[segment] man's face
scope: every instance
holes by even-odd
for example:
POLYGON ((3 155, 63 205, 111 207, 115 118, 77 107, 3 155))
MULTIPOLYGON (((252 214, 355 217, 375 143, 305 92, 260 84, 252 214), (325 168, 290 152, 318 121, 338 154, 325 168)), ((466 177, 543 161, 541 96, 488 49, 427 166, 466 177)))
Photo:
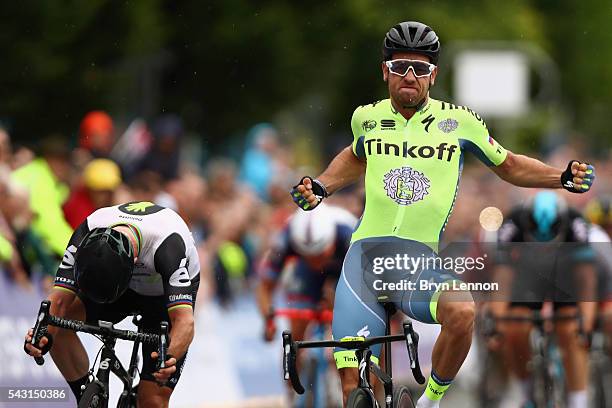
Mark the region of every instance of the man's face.
MULTIPOLYGON (((432 75, 417 78, 411 68, 404 77, 391 73, 385 63, 386 62, 382 62, 383 79, 387 82, 390 96, 393 101, 398 107, 409 108, 413 108, 419 105, 427 95, 430 87, 434 83, 437 73, 437 66, 431 74, 432 75)), ((394 53, 392 59, 409 59, 430 62, 428 57, 420 54, 404 52, 394 53)))

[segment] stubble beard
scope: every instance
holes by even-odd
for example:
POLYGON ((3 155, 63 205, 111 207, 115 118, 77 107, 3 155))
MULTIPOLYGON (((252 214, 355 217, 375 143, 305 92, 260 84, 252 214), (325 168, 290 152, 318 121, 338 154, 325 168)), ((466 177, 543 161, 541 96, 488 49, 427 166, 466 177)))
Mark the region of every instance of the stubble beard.
POLYGON ((425 92, 422 97, 408 98, 401 98, 399 90, 394 94, 390 93, 394 100, 397 106, 401 106, 404 109, 413 109, 419 107, 428 96, 429 87, 425 92))

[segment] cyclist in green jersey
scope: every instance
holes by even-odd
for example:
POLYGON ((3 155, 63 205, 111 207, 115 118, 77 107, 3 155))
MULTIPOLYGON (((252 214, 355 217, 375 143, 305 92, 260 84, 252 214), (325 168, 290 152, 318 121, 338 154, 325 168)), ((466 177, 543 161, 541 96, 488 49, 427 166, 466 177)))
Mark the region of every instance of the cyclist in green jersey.
MULTIPOLYGON (((380 301, 391 301, 406 314, 422 322, 442 324, 432 355, 432 372, 425 392, 417 404, 417 408, 436 407, 461 366, 470 348, 474 322, 475 306, 469 291, 454 289, 457 278, 452 271, 441 268, 415 268, 403 276, 414 284, 429 282, 429 287, 416 290, 409 286, 391 298, 386 291, 383 297, 375 285, 377 258, 393 264, 396 255, 435 257, 441 235, 451 213, 459 182, 465 152, 470 151, 505 181, 521 187, 562 188, 574 193, 584 193, 590 189, 595 176, 593 166, 572 159, 565 170, 554 168, 532 158, 507 151, 490 136, 483 119, 469 108, 430 98, 428 94, 436 79, 440 43, 437 35, 430 27, 418 22, 404 22, 391 27, 383 41, 382 76, 388 87, 390 98, 356 108, 352 118, 353 143, 337 155, 325 171, 317 178, 305 177, 290 192, 296 204, 304 210, 311 210, 330 194, 356 181, 365 173, 366 199, 365 209, 352 237, 352 244, 346 256, 335 299, 333 333, 335 339, 353 336, 375 336, 384 334, 384 308, 380 301)), ((357 361, 351 351, 334 352, 342 381, 345 400, 358 383, 357 361)), ((379 348, 373 348, 374 362, 381 353, 379 348)), ((402 270, 397 263, 395 271, 402 270)))

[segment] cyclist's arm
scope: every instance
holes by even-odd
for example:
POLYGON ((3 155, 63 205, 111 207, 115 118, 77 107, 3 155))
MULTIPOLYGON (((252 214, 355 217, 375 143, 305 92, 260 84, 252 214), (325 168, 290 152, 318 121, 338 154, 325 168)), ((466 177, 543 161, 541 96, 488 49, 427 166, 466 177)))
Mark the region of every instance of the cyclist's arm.
POLYGON ((277 285, 276 281, 266 278, 261 278, 258 282, 256 289, 256 299, 261 316, 267 318, 273 304, 272 299, 274 291, 277 285))
POLYGON ((317 179, 323 183, 330 194, 357 181, 365 172, 366 164, 366 158, 364 150, 364 131, 361 125, 365 115, 363 107, 358 107, 353 113, 351 120, 351 128, 353 139, 351 145, 342 150, 332 161, 327 168, 317 179))
MULTIPOLYGON (((75 257, 78 245, 89 231, 87 220, 84 220, 76 229, 73 233, 67 245, 61 262, 56 273, 53 287, 48 297, 51 302, 50 313, 55 316, 64 317, 66 316, 67 311, 75 300, 78 289, 74 273, 74 269, 75 257)), ((50 325, 49 330, 50 334, 55 334, 59 328, 50 325)))
POLYGON ((284 228, 280 233, 276 235, 270 249, 265 255, 258 268, 258 282, 256 290, 256 299, 260 313, 263 318, 267 318, 273 304, 273 294, 287 259, 291 254, 291 250, 289 244, 289 233, 288 228, 284 228))
POLYGON ((556 188, 562 188, 560 180, 563 170, 552 167, 536 159, 507 151, 507 158, 499 165, 491 168, 500 178, 514 185, 521 187, 556 188))
POLYGON ((173 233, 166 238, 156 251, 154 258, 155 268, 162 278, 171 327, 170 334, 171 341, 168 352, 178 360, 185 354, 193 339, 194 334, 193 299, 199 284, 199 275, 191 279, 189 269, 194 270, 199 269, 199 264, 196 259, 190 261, 198 263, 198 265, 188 265, 187 247, 182 237, 177 233, 173 233))
POLYGON ((365 161, 361 160, 355 155, 351 146, 348 146, 339 153, 332 161, 326 169, 317 179, 324 184, 329 194, 341 189, 357 181, 365 172, 365 161))
POLYGON ((183 308, 178 308, 168 311, 172 328, 170 333, 171 342, 167 352, 178 360, 184 356, 194 337, 194 323, 193 312, 191 309, 183 308))
POLYGON ((561 188, 561 175, 563 171, 547 165, 536 159, 526 156, 513 153, 505 149, 490 135, 485 123, 480 117, 471 116, 464 112, 461 128, 463 130, 460 137, 461 149, 469 151, 485 164, 502 179, 514 185, 521 187, 561 188))

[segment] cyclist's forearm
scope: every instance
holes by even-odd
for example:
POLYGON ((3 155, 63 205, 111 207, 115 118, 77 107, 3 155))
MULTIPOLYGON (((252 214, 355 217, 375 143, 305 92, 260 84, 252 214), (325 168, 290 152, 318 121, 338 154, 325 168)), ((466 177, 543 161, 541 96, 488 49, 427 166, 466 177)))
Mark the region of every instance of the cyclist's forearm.
POLYGON ((168 353, 175 357, 177 360, 183 357, 192 341, 194 336, 194 323, 193 314, 191 310, 187 308, 184 308, 169 312, 172 329, 170 331, 170 337, 171 341, 168 349, 168 353))
POLYGON ((550 166, 536 159, 527 156, 515 154, 509 152, 506 159, 501 165, 491 168, 502 179, 514 185, 521 187, 550 188, 562 188, 560 181, 562 170, 550 166))
POLYGON ((331 194, 340 189, 357 181, 365 172, 365 162, 361 161, 354 155, 350 146, 340 152, 332 161, 327 168, 317 179, 324 184, 329 194, 331 194))
POLYGON ((262 279, 259 283, 256 288, 256 298, 258 306, 261 316, 266 317, 270 311, 272 306, 272 296, 275 286, 274 282, 266 279, 262 279))
MULTIPOLYGON (((74 301, 76 295, 72 293, 67 290, 54 288, 51 291, 48 297, 51 303, 50 306, 50 314, 54 316, 63 317, 73 317, 68 315, 68 311, 70 307, 74 301)), ((54 326, 48 326, 48 332, 54 335, 60 330, 64 330, 58 328, 54 326)))

